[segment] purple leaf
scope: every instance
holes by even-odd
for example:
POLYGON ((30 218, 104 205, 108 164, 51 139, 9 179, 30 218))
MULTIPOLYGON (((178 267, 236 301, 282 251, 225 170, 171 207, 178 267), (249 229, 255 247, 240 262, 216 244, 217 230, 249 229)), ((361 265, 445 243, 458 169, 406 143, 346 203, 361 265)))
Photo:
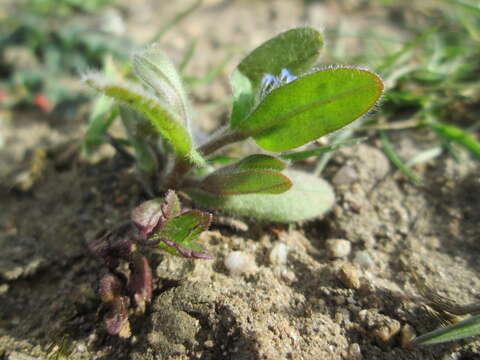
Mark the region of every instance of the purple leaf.
POLYGON ((143 237, 150 233, 159 223, 163 222, 165 218, 163 214, 162 207, 163 201, 160 199, 154 199, 145 202, 140 205, 133 210, 131 214, 131 219, 134 223, 140 230, 140 236, 143 237))
POLYGON ((127 338, 131 335, 130 329, 130 325, 128 319, 128 309, 130 302, 128 297, 121 296, 114 299, 110 304, 109 311, 105 314, 104 319, 105 324, 107 332, 111 335, 119 335, 120 337, 127 338))
POLYGON ((168 190, 168 191, 165 197, 165 202, 162 207, 162 210, 165 218, 168 219, 177 216, 181 213, 181 205, 177 195, 176 194, 173 190, 168 190))
POLYGON ((146 303, 150 301, 152 296, 152 271, 145 256, 138 252, 133 252, 129 266, 131 271, 127 287, 133 294, 136 305, 143 311, 145 310, 146 303))
POLYGON ((122 283, 120 279, 112 273, 108 272, 101 278, 100 283, 99 292, 102 302, 107 303, 114 301, 114 299, 120 296, 122 287, 122 283))
POLYGON ((122 259, 129 261, 133 249, 133 245, 131 235, 129 231, 130 224, 124 224, 116 229, 100 235, 91 240, 87 241, 87 245, 90 251, 96 256, 102 259, 107 266, 111 268, 116 268, 119 264, 119 260, 122 259))

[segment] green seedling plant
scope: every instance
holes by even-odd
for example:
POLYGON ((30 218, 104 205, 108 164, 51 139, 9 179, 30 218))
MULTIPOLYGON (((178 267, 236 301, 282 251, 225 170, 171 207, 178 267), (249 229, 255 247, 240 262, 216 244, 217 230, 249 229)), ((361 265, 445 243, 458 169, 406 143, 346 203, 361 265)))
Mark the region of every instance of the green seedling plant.
MULTIPOLYGON (((325 149, 308 143, 346 126, 371 110, 383 93, 383 81, 374 73, 361 68, 342 66, 315 67, 324 43, 320 32, 310 27, 299 27, 282 33, 262 44, 241 61, 231 76, 233 103, 229 123, 200 144, 193 122, 193 110, 179 74, 172 63, 158 47, 154 46, 133 55, 133 69, 143 84, 113 80, 100 74, 85 75, 85 82, 100 93, 117 101, 121 118, 128 138, 120 143, 130 146, 138 168, 154 194, 167 195, 146 202, 132 211, 133 229, 128 225, 99 237, 90 243, 91 250, 110 268, 101 281, 100 292, 107 309, 105 321, 109 334, 129 334, 128 307, 133 303, 143 309, 151 297, 151 270, 141 248, 158 247, 172 254, 188 258, 211 258, 196 239, 210 224, 213 215, 205 211, 181 209, 178 195, 187 198, 197 207, 261 220, 289 223, 317 218, 329 210, 334 202, 334 192, 327 182, 309 173, 286 168, 292 161, 320 154, 325 149), (264 151, 239 159, 214 156, 218 150, 230 144, 251 139, 264 151), (127 275, 117 270, 120 262, 128 263, 130 270, 127 275), (228 162, 218 168, 219 158, 228 162)), ((103 132, 107 126, 98 126, 103 132)))

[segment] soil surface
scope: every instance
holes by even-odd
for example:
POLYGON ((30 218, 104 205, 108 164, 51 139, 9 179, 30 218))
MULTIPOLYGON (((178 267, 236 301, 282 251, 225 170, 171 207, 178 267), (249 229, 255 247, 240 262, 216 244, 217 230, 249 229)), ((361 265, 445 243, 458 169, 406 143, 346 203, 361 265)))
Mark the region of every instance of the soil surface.
MULTIPOLYGON (((480 163, 473 161, 457 162, 445 155, 415 169, 425 181, 421 186, 412 184, 394 169, 375 141, 338 150, 323 175, 334 185, 337 199, 335 207, 326 217, 303 224, 259 224, 247 219, 235 227, 215 223, 200 239, 215 259, 191 261, 159 253, 148 253, 155 275, 154 298, 144 314, 131 314, 132 338, 122 339, 105 334, 96 286, 103 266, 87 252, 85 241, 100 231, 126 220, 133 208, 147 198, 131 164, 107 151, 93 160, 81 159, 75 149, 86 120, 70 123, 31 112, 14 113, 0 122, 2 129, 0 167, 10 178, 1 184, 0 239, 0 359, 21 360, 53 358, 64 349, 71 359, 390 359, 480 359, 480 341, 470 340, 413 349, 404 346, 411 337, 437 328, 440 323, 421 302, 412 274, 428 280, 440 293, 463 304, 477 300, 480 242, 480 163), (248 262, 240 272, 230 273, 224 261, 232 251, 240 251, 248 262)), ((187 73, 201 75, 231 55, 225 74, 229 73, 242 54, 283 29, 305 23, 325 29, 328 35, 348 21, 350 34, 361 28, 376 26, 383 34, 401 32, 403 24, 391 23, 396 8, 366 7, 361 2, 243 1, 205 1, 201 8, 167 34, 161 45, 178 61, 192 38, 199 38, 197 52, 187 73)), ((158 26, 189 5, 190 1, 162 2, 145 0, 120 6, 127 30, 139 43, 148 40, 158 26)), ((224 74, 211 85, 198 87, 192 92, 198 109, 197 126, 207 131, 214 130, 225 118, 225 105, 211 105, 228 95, 228 76, 224 74)), ((430 141, 426 133, 405 131, 395 133, 394 144, 405 154, 427 147, 430 141)), ((359 42, 346 38, 344 51, 351 57, 359 52, 359 42)))

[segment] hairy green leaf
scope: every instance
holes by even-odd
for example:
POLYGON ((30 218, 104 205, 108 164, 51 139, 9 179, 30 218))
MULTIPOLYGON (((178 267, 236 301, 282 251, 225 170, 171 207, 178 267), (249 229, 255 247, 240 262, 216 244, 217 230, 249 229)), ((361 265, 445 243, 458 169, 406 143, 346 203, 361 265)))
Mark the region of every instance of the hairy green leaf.
POLYGON ((207 160, 209 163, 228 164, 238 160, 238 158, 236 157, 227 156, 223 155, 212 155, 207 158, 207 160))
POLYGON ((278 88, 269 93, 249 117, 232 127, 232 130, 251 135, 260 147, 272 151, 282 151, 291 149, 302 145, 341 128, 347 125, 371 109, 382 94, 383 88, 383 82, 377 75, 366 70, 344 67, 323 69, 302 77, 278 88))
POLYGON ((267 41, 255 49, 246 57, 241 62, 237 67, 240 72, 249 79, 252 84, 254 89, 258 89, 263 77, 266 73, 275 74, 280 73, 283 68, 288 68, 288 70, 295 74, 299 74, 307 71, 314 65, 318 58, 323 45, 323 39, 321 33, 316 29, 309 27, 299 27, 284 32, 267 41))
POLYGON ((192 258, 212 258, 205 251, 203 247, 195 242, 200 234, 208 228, 211 222, 212 215, 210 213, 193 210, 167 220, 160 230, 148 238, 148 242, 159 240, 157 246, 174 255, 192 258))
POLYGON ((155 45, 147 50, 133 55, 133 64, 136 75, 151 87, 159 97, 165 101, 180 117, 186 125, 191 118, 189 102, 180 77, 175 67, 166 55, 155 45))
POLYGON ((194 201, 207 207, 221 210, 235 215, 255 218, 263 221, 292 222, 301 221, 316 218, 321 216, 331 209, 334 203, 334 195, 333 190, 327 182, 315 176, 299 171, 289 170, 284 173, 291 179, 293 186, 287 191, 281 194, 276 195, 262 194, 254 194, 223 196, 214 195, 197 188, 187 189, 187 193, 191 196, 194 201))
POLYGON ((438 329, 418 337, 413 340, 411 343, 421 345, 434 344, 441 343, 449 341, 461 339, 471 336, 480 335, 480 315, 476 315, 471 317, 454 324, 447 327, 438 329))
POLYGON ((288 68, 293 74, 300 74, 306 72, 314 65, 318 58, 323 45, 323 39, 319 31, 310 27, 299 27, 284 32, 269 40, 258 47, 242 60, 234 73, 231 81, 234 95, 234 101, 231 119, 232 126, 234 126, 248 115, 255 104, 257 99, 255 98, 259 93, 263 76, 268 73, 273 74, 279 74, 283 68, 288 68))
POLYGON ((154 126, 171 144, 173 149, 180 157, 189 159, 191 162, 199 161, 198 155, 192 148, 192 140, 187 130, 176 113, 171 110, 168 105, 161 103, 160 100, 154 98, 135 86, 115 83, 111 83, 95 75, 86 78, 86 83, 97 90, 121 102, 130 106, 144 115, 151 121, 154 126))
POLYGON ((278 171, 274 170, 253 168, 253 169, 230 171, 225 171, 219 170, 206 177, 200 184, 200 188, 210 193, 220 195, 233 195, 259 193, 268 194, 278 194, 287 191, 291 186, 290 179, 278 171))
POLYGON ((249 79, 238 70, 235 70, 233 74, 231 79, 231 83, 233 94, 233 104, 231 118, 230 123, 234 124, 238 123, 246 117, 247 117, 254 105, 254 97, 251 83, 249 79))
POLYGON ((152 124, 141 114, 125 106, 120 106, 120 111, 122 122, 126 130, 129 142, 133 147, 137 165, 140 171, 146 174, 151 175, 155 174, 158 167, 156 155, 152 148, 152 144, 159 140, 156 132, 152 131, 152 124))
POLYGON ((261 154, 254 154, 244 158, 236 163, 232 165, 232 168, 240 170, 263 169, 267 169, 278 170, 280 171, 286 169, 287 163, 275 157, 269 155, 261 154))

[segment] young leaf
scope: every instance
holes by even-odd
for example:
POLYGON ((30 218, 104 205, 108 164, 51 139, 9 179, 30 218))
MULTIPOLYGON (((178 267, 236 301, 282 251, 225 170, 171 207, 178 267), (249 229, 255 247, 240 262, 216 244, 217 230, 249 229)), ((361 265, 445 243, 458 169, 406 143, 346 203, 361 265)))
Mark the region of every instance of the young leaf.
POLYGON ((366 70, 344 67, 323 69, 307 75, 271 91, 257 107, 250 116, 237 124, 232 124, 232 130, 252 136, 259 146, 269 151, 283 151, 297 147, 343 127, 347 125, 371 109, 383 92, 383 82, 377 75, 366 70))
POLYGON ((125 106, 120 106, 120 111, 121 119, 127 134, 129 142, 133 147, 135 155, 136 163, 141 172, 150 175, 152 175, 156 173, 158 166, 157 159, 151 145, 158 141, 158 135, 152 128, 152 124, 141 114, 125 106), (151 141, 149 142, 149 137, 151 141))
POLYGON ((240 72, 249 79, 253 86, 254 90, 259 88, 263 76, 268 73, 275 74, 280 73, 282 69, 287 68, 294 74, 302 73, 307 71, 314 65, 318 58, 323 45, 323 39, 321 33, 317 30, 310 27, 299 27, 284 32, 267 41, 255 49, 246 57, 241 62, 237 67, 240 72))
POLYGON ((89 117, 89 122, 83 144, 83 150, 86 156, 90 156, 95 147, 104 142, 104 136, 113 121, 118 114, 118 111, 112 110, 112 100, 105 96, 101 96, 96 101, 93 107, 93 109, 89 117))
POLYGON ((169 190, 165 196, 165 201, 163 205, 162 206, 162 211, 165 217, 165 218, 169 219, 173 217, 179 216, 181 213, 181 206, 180 201, 177 195, 173 190, 169 190))
POLYGON ((145 310, 146 303, 150 302, 152 295, 152 271, 146 257, 137 251, 132 254, 133 255, 129 263, 130 273, 127 285, 128 290, 133 294, 136 305, 140 308, 142 312, 145 310))
POLYGON ((154 241, 157 246, 176 256, 181 256, 191 258, 201 258, 208 259, 212 257, 204 251, 204 247, 194 242, 202 232, 208 229, 210 225, 212 217, 210 213, 192 210, 170 219, 160 228, 162 229, 148 237, 150 243, 154 241))
POLYGON ((165 101, 179 115, 185 125, 190 121, 190 109, 188 99, 185 91, 183 87, 181 79, 175 67, 165 54, 155 44, 147 50, 133 55, 133 64, 136 75, 151 87, 159 97, 165 101))
POLYGON ((413 340, 412 344, 424 345, 441 343, 449 341, 461 339, 472 336, 480 335, 480 315, 476 315, 471 317, 454 324, 447 327, 438 329, 418 337, 413 340))
POLYGON ((234 101, 231 119, 231 125, 234 126, 244 119, 250 112, 256 101, 255 97, 259 92, 263 76, 268 73, 280 73, 282 69, 287 68, 292 72, 296 74, 300 74, 307 71, 314 65, 318 58, 323 45, 323 39, 319 31, 309 27, 301 27, 292 29, 282 33, 262 44, 241 61, 234 73, 231 81, 234 97, 234 101))
POLYGON ((232 168, 240 170, 265 169, 279 170, 280 171, 286 169, 287 163, 275 157, 269 155, 261 154, 254 154, 242 159, 235 164, 232 165, 232 168))
POLYGON ((231 79, 231 83, 233 94, 233 105, 230 123, 234 124, 238 123, 246 117, 254 106, 254 97, 251 83, 249 79, 238 70, 235 70, 233 74, 231 79))
POLYGON ((132 85, 127 85, 108 82, 96 75, 92 75, 87 77, 85 81, 93 88, 130 106, 144 115, 151 121, 154 126, 165 138, 169 140, 174 150, 180 157, 188 159, 192 161, 197 160, 198 155, 192 148, 192 140, 187 130, 176 113, 171 110, 166 104, 162 104, 159 100, 154 98, 140 89, 132 85))
POLYGON ((209 193, 220 195, 234 195, 258 193, 269 194, 278 194, 287 191, 292 185, 290 179, 278 171, 267 169, 253 169, 249 170, 228 172, 221 169, 206 177, 200 184, 200 188, 209 193))
POLYGON ((215 208, 236 215, 255 218, 261 220, 268 221, 287 222, 285 223, 307 220, 319 217, 331 209, 334 203, 334 194, 332 188, 326 181, 314 176, 300 171, 289 170, 284 172, 291 180, 293 184, 289 190, 283 193, 274 196, 266 194, 254 194, 223 196, 213 195, 197 188, 187 189, 187 193, 191 196, 194 201, 210 208, 215 208))
POLYGON ((152 231, 160 222, 165 220, 162 210, 162 205, 163 203, 161 199, 152 199, 144 202, 131 211, 131 219, 134 224, 138 227, 141 236, 144 236, 152 232, 152 231))
POLYGON ((127 338, 131 336, 130 324, 128 318, 129 298, 124 296, 119 296, 112 301, 109 305, 109 311, 105 314, 104 318, 104 322, 106 327, 107 332, 111 335, 117 335, 123 338, 127 338))

